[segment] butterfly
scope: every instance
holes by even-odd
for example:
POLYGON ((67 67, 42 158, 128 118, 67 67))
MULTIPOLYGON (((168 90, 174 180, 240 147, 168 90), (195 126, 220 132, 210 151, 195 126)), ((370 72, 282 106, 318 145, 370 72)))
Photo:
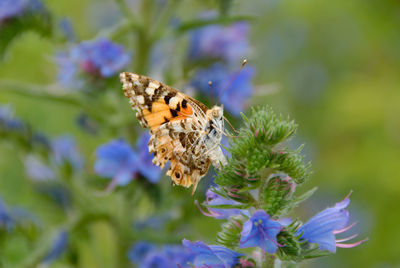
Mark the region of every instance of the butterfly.
POLYGON ((145 76, 128 72, 124 72, 120 74, 124 94, 128 99, 133 109, 137 110, 136 116, 142 127, 150 129, 149 153, 154 153, 153 163, 163 168, 168 161, 171 165, 167 173, 175 184, 187 187, 193 186, 192 195, 194 193, 201 178, 205 176, 211 164, 219 169, 227 163, 220 146, 224 128, 223 106, 215 106, 210 109, 202 103, 162 83, 145 76))

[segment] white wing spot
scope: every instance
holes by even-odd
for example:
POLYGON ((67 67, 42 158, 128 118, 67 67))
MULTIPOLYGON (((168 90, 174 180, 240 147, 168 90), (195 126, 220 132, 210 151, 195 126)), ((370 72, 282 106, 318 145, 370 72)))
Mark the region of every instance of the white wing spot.
POLYGON ((152 96, 154 94, 155 88, 148 86, 150 87, 147 87, 145 91, 148 95, 152 96))
POLYGON ((144 104, 145 101, 143 96, 141 95, 139 96, 137 96, 137 102, 140 104, 144 104))
POLYGON ((160 84, 158 82, 152 81, 149 83, 149 87, 152 88, 156 89, 160 87, 160 84))

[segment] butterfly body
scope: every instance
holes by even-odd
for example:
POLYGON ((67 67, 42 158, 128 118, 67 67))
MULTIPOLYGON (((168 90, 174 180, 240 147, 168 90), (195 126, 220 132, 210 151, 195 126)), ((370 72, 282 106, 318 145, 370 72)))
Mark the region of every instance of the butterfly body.
POLYGON ((200 102, 162 83, 138 74, 125 72, 120 74, 120 79, 123 84, 123 90, 125 95, 129 100, 133 109, 137 110, 136 116, 143 127, 150 128, 149 152, 154 154, 153 163, 163 168, 168 161, 172 164, 167 172, 175 184, 187 187, 193 186, 193 193, 200 179, 206 174, 211 163, 218 168, 225 164, 226 160, 220 147, 221 138, 224 127, 223 114, 223 107, 215 106, 210 109, 200 102))

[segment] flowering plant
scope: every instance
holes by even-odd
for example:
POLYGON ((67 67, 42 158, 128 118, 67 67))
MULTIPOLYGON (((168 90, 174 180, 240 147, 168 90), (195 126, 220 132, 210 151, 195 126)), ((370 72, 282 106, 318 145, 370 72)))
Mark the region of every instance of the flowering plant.
POLYGON ((366 240, 345 243, 355 237, 340 238, 336 236, 350 229, 348 207, 350 194, 341 202, 320 212, 304 223, 297 218, 290 218, 293 209, 312 195, 316 188, 299 195, 295 192, 310 176, 310 165, 300 153, 302 146, 292 150, 288 144, 298 128, 295 123, 275 114, 269 106, 249 107, 255 90, 253 79, 258 72, 251 64, 237 73, 237 64, 248 55, 251 63, 249 35, 252 17, 230 14, 231 1, 219 0, 219 12, 210 12, 208 5, 181 21, 178 11, 181 1, 142 0, 136 1, 115 0, 111 7, 119 11, 111 26, 101 30, 86 40, 79 40, 70 21, 57 17, 56 12, 38 0, 0 0, 0 56, 5 56, 12 43, 17 43, 24 32, 33 32, 54 45, 56 52, 49 58, 57 69, 57 77, 46 86, 14 80, 0 79, 0 85, 7 93, 68 107, 74 111, 73 120, 80 129, 68 128, 62 109, 49 108, 46 112, 56 117, 63 134, 52 137, 52 131, 38 131, 38 127, 16 115, 11 104, 1 103, 0 108, 0 138, 17 150, 24 169, 22 173, 30 192, 45 209, 36 209, 35 213, 0 202, 0 259, 10 266, 27 267, 48 266, 59 262, 60 266, 93 267, 273 267, 278 261, 284 265, 335 253, 337 248, 355 247, 366 240), (117 75, 124 70, 152 76, 169 84, 182 86, 190 94, 210 106, 213 98, 224 105, 227 117, 236 125, 241 125, 237 135, 221 142, 229 162, 218 172, 202 181, 196 199, 206 199, 201 203, 193 200, 188 191, 175 187, 164 176, 165 172, 152 164, 153 155, 148 154, 149 135, 141 129, 123 96, 117 75), (15 238, 22 246, 13 256, 13 244, 5 243, 15 238), (199 241, 205 237, 213 243, 199 241))

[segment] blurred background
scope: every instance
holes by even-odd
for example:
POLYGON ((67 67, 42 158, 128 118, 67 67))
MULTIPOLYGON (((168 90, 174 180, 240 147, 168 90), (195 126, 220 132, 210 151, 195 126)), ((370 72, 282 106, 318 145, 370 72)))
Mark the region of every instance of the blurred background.
MULTIPOLYGON (((198 86, 200 79, 211 80, 218 89, 214 72, 207 72, 208 62, 204 63, 201 55, 194 55, 195 46, 218 34, 218 30, 202 33, 201 18, 215 18, 217 24, 229 27, 238 23, 246 24, 232 33, 231 45, 238 44, 223 61, 230 73, 240 68, 241 58, 247 58, 249 67, 244 67, 242 80, 251 79, 251 90, 243 96, 248 99, 245 107, 227 108, 227 112, 237 128, 241 123, 238 113, 253 105, 270 104, 275 111, 289 116, 299 124, 297 136, 292 142, 294 146, 305 143, 303 153, 312 164, 314 173, 301 192, 318 185, 319 191, 295 212, 304 220, 345 197, 351 191, 350 220, 357 222, 356 228, 360 238, 369 237, 369 241, 353 249, 339 249, 335 255, 302 263, 301 267, 400 267, 400 235, 398 206, 400 202, 400 89, 400 2, 393 0, 320 1, 316 0, 288 1, 280 0, 224 1, 161 1, 66 0, 42 1, 31 21, 16 26, 18 34, 9 29, 12 22, 0 4, 0 37, 2 58, 0 62, 0 106, 13 110, 14 117, 28 125, 23 129, 31 134, 5 134, 0 142, 0 198, 7 211, 31 222, 27 228, 12 227, 0 210, 0 219, 7 230, 0 233, 0 263, 5 267, 38 263, 37 256, 42 256, 42 266, 61 267, 125 267, 126 263, 114 261, 127 256, 126 251, 138 237, 122 237, 105 221, 95 221, 64 240, 62 230, 103 215, 102 209, 116 210, 116 216, 134 215, 134 227, 147 235, 146 240, 158 243, 179 243, 182 238, 201 239, 212 242, 219 227, 219 221, 205 217, 198 212, 188 191, 180 187, 172 187, 169 178, 164 177, 154 186, 149 178, 158 176, 142 174, 126 186, 111 186, 106 174, 93 168, 100 159, 98 147, 122 136, 140 152, 140 144, 135 145, 135 139, 143 133, 122 94, 118 71, 130 71, 152 76, 212 104, 207 87, 201 91, 198 86), (64 174, 71 174, 71 166, 83 166, 76 176, 85 186, 67 179, 61 183, 45 182, 43 172, 36 176, 29 167, 39 170, 38 156, 46 159, 48 153, 41 153, 41 146, 26 142, 26 135, 28 140, 67 135, 75 140, 68 146, 76 146, 81 158, 69 156, 77 161, 64 168, 64 174), (75 53, 85 56, 85 50, 75 51, 80 42, 105 37, 122 46, 129 60, 124 61, 120 47, 113 47, 121 61, 108 70, 94 70, 84 62, 77 63, 86 77, 71 70, 75 53), (61 242, 68 239, 70 251, 63 254, 38 248, 37 244, 57 244, 57 236, 61 242), (65 185, 81 193, 79 197, 83 205, 78 213, 64 189, 65 185), (93 210, 88 219, 79 219, 80 212, 93 210), (57 260, 43 261, 52 255, 58 255, 57 260), (74 76, 73 87, 65 75, 74 76), (113 189, 111 195, 104 192, 107 187, 113 189), (85 195, 86 187, 94 193, 85 195)), ((212 179, 211 175, 200 183, 195 199, 204 199, 204 192, 212 179)), ((233 92, 223 102, 243 103, 233 92)))

